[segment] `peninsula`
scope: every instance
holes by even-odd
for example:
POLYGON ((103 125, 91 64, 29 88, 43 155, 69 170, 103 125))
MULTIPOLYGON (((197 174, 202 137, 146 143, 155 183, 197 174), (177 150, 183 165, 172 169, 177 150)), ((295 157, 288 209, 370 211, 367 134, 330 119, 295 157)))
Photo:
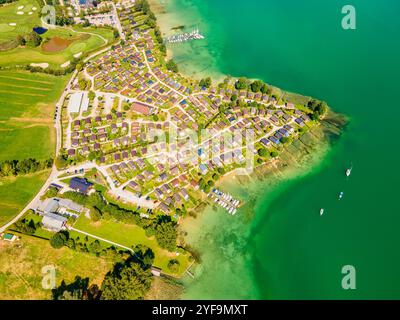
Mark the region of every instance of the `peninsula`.
MULTIPOLYGON (((184 217, 199 210, 205 201, 210 201, 224 208, 227 214, 240 214, 240 207, 245 204, 224 191, 218 184, 225 175, 250 175, 258 168, 278 161, 282 152, 310 130, 319 126, 329 112, 327 104, 323 101, 286 92, 259 80, 227 77, 220 83, 214 83, 212 78, 192 79, 180 73, 177 64, 166 56, 166 42, 157 26, 156 18, 146 0, 103 1, 100 9, 92 5, 73 2, 62 6, 63 12, 74 11, 73 24, 83 27, 108 25, 113 28, 115 39, 94 49, 62 66, 72 70, 56 76, 67 78, 64 89, 55 105, 54 124, 56 131, 55 161, 45 164, 50 174, 38 193, 21 212, 0 228, 4 239, 25 239, 33 236, 51 245, 51 250, 70 250, 114 263, 123 261, 124 268, 117 281, 114 274, 107 274, 99 287, 84 288, 84 297, 107 299, 139 299, 146 296, 155 278, 174 279, 191 275, 190 268, 197 260, 178 235, 177 228, 184 217), (139 277, 143 286, 129 291, 129 277, 139 277), (135 276, 129 275, 129 270, 135 270, 135 276)), ((67 298, 76 294, 59 282, 52 298, 67 298)), ((48 65, 29 64, 23 68, 37 74, 48 73, 48 65)), ((192 36, 201 41, 195 32, 192 36)), ((79 278, 74 285, 81 285, 79 278)), ((20 46, 14 50, 25 50, 20 46)))

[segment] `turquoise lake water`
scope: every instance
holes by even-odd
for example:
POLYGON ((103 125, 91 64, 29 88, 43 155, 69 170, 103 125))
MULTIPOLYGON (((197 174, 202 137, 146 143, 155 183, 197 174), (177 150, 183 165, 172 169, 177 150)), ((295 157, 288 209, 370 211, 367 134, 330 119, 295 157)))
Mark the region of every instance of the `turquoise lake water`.
POLYGON ((261 79, 284 89, 325 100, 336 111, 346 114, 350 119, 350 123, 338 142, 332 145, 324 160, 305 176, 289 179, 272 188, 267 185, 251 186, 241 191, 253 203, 254 215, 250 218, 243 212, 234 218, 222 212, 207 211, 196 223, 202 225, 191 237, 202 255, 202 264, 195 281, 187 282, 185 298, 210 298, 305 299, 400 298, 400 234, 399 173, 400 147, 398 130, 400 118, 399 88, 400 60, 400 2, 393 0, 318 1, 314 0, 293 1, 285 0, 176 0, 163 2, 177 25, 183 24, 189 29, 197 26, 206 36, 206 40, 171 46, 175 58, 184 72, 195 76, 227 74, 261 79), (342 8, 347 3, 356 8, 357 30, 343 30, 341 26, 342 8), (356 270, 356 290, 344 290, 341 286, 342 275, 341 270, 344 265, 353 265, 356 270), (346 179, 343 172, 352 162, 353 168, 351 177, 346 179), (344 199, 338 202, 339 191, 344 191, 344 199), (324 217, 319 216, 320 207, 325 207, 324 217))

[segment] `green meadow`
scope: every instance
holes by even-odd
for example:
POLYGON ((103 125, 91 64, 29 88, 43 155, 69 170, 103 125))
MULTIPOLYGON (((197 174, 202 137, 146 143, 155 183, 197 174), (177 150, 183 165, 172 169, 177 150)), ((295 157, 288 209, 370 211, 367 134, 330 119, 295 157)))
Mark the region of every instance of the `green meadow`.
POLYGON ((69 76, 58 77, 50 75, 20 71, 0 71, 0 145, 1 149, 0 154, 0 161, 5 160, 22 159, 30 157, 38 159, 44 159, 54 155, 55 133, 53 118, 56 103, 64 88, 69 76))
MULTIPOLYGON (((22 71, 0 71, 0 161, 30 158, 41 160, 54 156, 55 140, 55 132, 53 120, 54 107, 66 84, 69 76, 59 77, 44 74, 32 73, 22 71)), ((0 178, 0 224, 7 222, 15 215, 34 197, 45 181, 50 172, 47 171, 24 176, 0 178)))
POLYGON ((161 248, 159 246, 154 236, 152 237, 147 237, 143 228, 136 225, 128 224, 106 220, 102 220, 98 222, 93 222, 82 214, 75 223, 74 228, 84 231, 91 234, 127 247, 132 248, 139 244, 141 244, 151 248, 155 255, 154 266, 161 268, 165 273, 170 273, 167 266, 171 259, 179 260, 180 266, 178 273, 173 275, 177 276, 182 275, 189 265, 189 254, 181 254, 177 255, 161 248))
POLYGON ((48 28, 47 32, 41 35, 43 41, 41 45, 35 48, 25 47, 15 47, 15 40, 18 35, 25 35, 31 32, 33 27, 42 25, 39 15, 40 8, 36 0, 20 0, 0 7, 0 66, 6 66, 27 65, 31 63, 48 63, 50 67, 58 68, 65 63, 72 60, 76 57, 90 53, 113 41, 113 29, 104 27, 99 28, 95 27, 89 27, 85 28, 81 26, 57 27, 48 28), (55 38, 66 40, 70 44, 65 48, 46 50, 46 43, 55 38), (37 11, 32 11, 32 7, 36 7, 37 11), (22 6, 24 9, 17 9, 22 6))
POLYGON ((36 0, 21 0, 4 5, 0 8, 0 43, 1 43, 15 39, 17 35, 27 34, 31 31, 33 27, 41 25, 39 14, 40 8, 36 0), (35 12, 31 9, 36 6, 37 10, 35 12), (23 12, 22 15, 17 14, 17 12, 23 12), (17 8, 23 6, 24 6, 22 10, 17 8), (33 14, 29 14, 30 11, 33 14), (16 24, 12 25, 9 24, 16 24))
POLYGON ((33 198, 44 183, 49 175, 49 171, 43 171, 38 173, 17 177, 0 178, 0 225, 4 224, 10 220, 22 210, 29 201, 33 198))
POLYGON ((51 299, 51 290, 45 289, 41 285, 43 277, 42 270, 44 266, 53 265, 56 270, 56 286, 60 285, 63 279, 67 283, 73 282, 77 274, 83 278, 89 277, 90 284, 96 284, 100 286, 106 273, 111 270, 113 264, 111 261, 88 254, 75 251, 66 247, 59 249, 52 248, 48 240, 44 240, 24 235, 17 234, 21 239, 13 243, 8 243, 4 241, 0 242, 0 299, 21 299, 25 300, 38 299, 51 299))

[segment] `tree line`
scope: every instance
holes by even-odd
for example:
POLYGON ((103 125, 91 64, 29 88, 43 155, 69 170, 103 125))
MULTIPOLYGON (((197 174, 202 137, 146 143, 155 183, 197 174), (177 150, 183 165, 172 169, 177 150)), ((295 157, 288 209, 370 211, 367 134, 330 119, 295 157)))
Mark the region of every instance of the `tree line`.
POLYGON ((44 160, 37 160, 33 158, 17 160, 5 160, 0 163, 0 177, 13 176, 22 175, 39 171, 46 169, 51 168, 53 163, 53 159, 51 158, 44 160))

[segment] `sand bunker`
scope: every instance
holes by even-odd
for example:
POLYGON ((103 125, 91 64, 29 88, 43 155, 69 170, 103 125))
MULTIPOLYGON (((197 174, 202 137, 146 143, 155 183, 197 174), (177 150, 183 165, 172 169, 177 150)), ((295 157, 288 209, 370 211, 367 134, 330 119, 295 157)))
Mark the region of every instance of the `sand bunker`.
POLYGON ((31 63, 30 65, 34 67, 40 67, 44 69, 48 67, 50 65, 47 63, 31 63))
POLYGON ((67 48, 73 41, 74 40, 70 40, 57 37, 53 37, 55 38, 52 38, 47 42, 42 45, 42 49, 45 51, 50 52, 54 52, 61 51, 67 48))
POLYGON ((9 23, 10 26, 16 26, 16 23, 9 23))
POLYGON ((32 11, 27 14, 30 15, 34 13, 32 11))
POLYGON ((82 54, 82 52, 78 52, 80 53, 77 53, 73 55, 75 58, 79 58, 82 54))
POLYGON ((65 68, 69 66, 70 65, 70 61, 67 61, 61 65, 60 66, 60 67, 65 68))
POLYGON ((35 11, 38 9, 36 7, 32 7, 32 10, 35 11))
POLYGON ((24 5, 20 6, 16 9, 21 10, 25 7, 23 6, 24 5))
POLYGON ((18 11, 17 14, 19 15, 23 15, 25 13, 21 11, 18 11))

